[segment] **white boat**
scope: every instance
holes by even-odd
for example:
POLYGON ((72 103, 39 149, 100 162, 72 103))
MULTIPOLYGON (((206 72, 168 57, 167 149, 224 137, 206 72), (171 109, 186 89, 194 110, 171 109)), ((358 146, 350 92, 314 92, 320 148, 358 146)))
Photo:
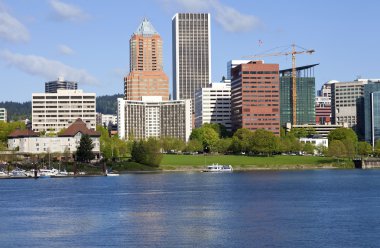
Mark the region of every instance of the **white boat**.
POLYGON ((109 170, 106 170, 106 174, 104 175, 109 176, 119 176, 119 174, 117 173, 111 172, 113 171, 109 172, 107 171, 109 170))
POLYGON ((56 176, 59 172, 59 170, 52 168, 54 169, 40 169, 39 172, 39 177, 47 177, 56 176))
POLYGON ((208 165, 206 169, 202 170, 202 172, 231 172, 233 171, 233 167, 230 165, 219 165, 218 163, 216 164, 208 165))
POLYGON ((26 171, 19 168, 15 168, 17 169, 12 170, 10 174, 11 177, 27 177, 26 171))
POLYGON ((9 176, 6 172, 2 171, 0 171, 0 177, 8 177, 9 176))

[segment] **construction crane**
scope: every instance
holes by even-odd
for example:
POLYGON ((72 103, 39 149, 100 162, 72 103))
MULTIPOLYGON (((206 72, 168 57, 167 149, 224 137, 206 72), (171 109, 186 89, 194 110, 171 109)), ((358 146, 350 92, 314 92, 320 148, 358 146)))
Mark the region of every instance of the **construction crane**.
POLYGON ((292 107, 292 125, 296 125, 297 123, 297 113, 296 109, 297 105, 297 101, 296 74, 296 55, 299 54, 305 54, 303 53, 311 54, 315 52, 315 50, 313 49, 309 50, 298 46, 294 44, 291 45, 292 49, 291 51, 282 52, 267 54, 262 54, 250 56, 246 56, 243 58, 250 58, 248 59, 276 56, 285 56, 292 55, 292 107), (303 49, 303 50, 298 51, 297 52, 296 47, 303 49))

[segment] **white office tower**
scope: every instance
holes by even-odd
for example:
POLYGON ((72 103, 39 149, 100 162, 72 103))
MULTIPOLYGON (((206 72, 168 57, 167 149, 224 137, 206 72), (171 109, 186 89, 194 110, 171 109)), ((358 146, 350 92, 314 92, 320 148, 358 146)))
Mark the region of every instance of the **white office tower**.
POLYGON ((85 93, 81 90, 59 90, 58 88, 57 93, 32 93, 32 129, 37 132, 59 132, 61 129, 66 128, 73 123, 79 118, 86 124, 87 128, 94 130, 96 129, 96 93, 85 93))
POLYGON ((7 122, 7 110, 4 108, 0 108, 0 121, 7 122))
POLYGON ((211 22, 209 13, 177 13, 172 20, 172 34, 173 42, 172 46, 173 66, 173 94, 175 100, 186 99, 192 99, 194 102, 194 94, 197 89, 208 87, 211 82, 211 35, 210 28, 211 22))
POLYGON ((216 83, 212 83, 210 88, 202 88, 195 92, 195 127, 199 127, 206 123, 215 123, 224 125, 228 131, 231 131, 231 80, 225 80, 224 82, 216 83))
POLYGON ((118 135, 120 139, 124 139, 125 137, 125 100, 122 98, 117 98, 117 121, 118 119, 117 125, 118 131, 118 135))

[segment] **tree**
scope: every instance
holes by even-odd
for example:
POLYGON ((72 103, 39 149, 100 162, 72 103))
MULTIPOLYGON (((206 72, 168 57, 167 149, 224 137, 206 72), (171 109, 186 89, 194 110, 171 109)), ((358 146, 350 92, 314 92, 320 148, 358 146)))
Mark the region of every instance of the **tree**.
POLYGON ((367 156, 372 152, 372 148, 370 144, 364 141, 360 141, 362 142, 358 142, 357 147, 357 154, 363 157, 363 156, 367 156))
POLYGON ((219 153, 224 153, 228 152, 231 146, 232 140, 231 138, 226 138, 222 139, 219 139, 216 144, 215 147, 216 147, 216 151, 219 153))
POLYGON ((277 137, 275 136, 273 132, 265 130, 266 129, 258 129, 254 132, 253 133, 251 142, 251 146, 250 148, 252 152, 259 154, 264 154, 268 156, 273 154, 274 152, 279 150, 279 141, 277 137))
POLYGON ((234 153, 249 152, 250 148, 250 144, 252 139, 253 133, 253 132, 248 129, 244 128, 241 128, 236 131, 232 137, 231 148, 234 153))
POLYGON ((307 154, 314 154, 315 149, 315 145, 311 143, 305 143, 303 146, 302 150, 307 154))
POLYGON ((338 128, 329 132, 328 137, 329 142, 333 141, 334 140, 341 140, 339 141, 347 140, 352 143, 356 146, 358 139, 356 134, 352 129, 348 128, 338 128))
POLYGON ((346 155, 346 150, 345 146, 342 141, 338 140, 331 140, 333 141, 329 142, 328 155, 332 157, 338 158, 338 160, 339 162, 339 158, 345 157, 346 155))
POLYGON ((342 142, 344 145, 346 149, 346 157, 350 158, 354 158, 356 153, 356 146, 352 141, 348 139, 344 139, 343 141, 342 139, 342 142))
POLYGON ((309 127, 307 128, 292 128, 289 133, 294 135, 297 138, 307 137, 312 135, 315 134, 316 134, 316 132, 314 128, 309 127))
POLYGON ((196 139, 202 143, 204 149, 213 150, 215 147, 215 145, 219 138, 219 134, 211 127, 206 125, 199 128, 194 129, 191 134, 190 136, 190 140, 196 139))
POLYGON ((374 155, 378 157, 380 156, 380 140, 376 140, 374 148, 374 155))
POLYGON ((150 166, 158 167, 161 162, 163 157, 163 153, 160 153, 161 146, 159 141, 153 138, 150 138, 146 141, 142 140, 138 141, 134 141, 131 154, 133 161, 150 166))
POLYGON ((203 145, 199 140, 195 139, 191 140, 189 140, 185 149, 188 152, 194 152, 203 151, 203 145))
POLYGON ((95 158, 95 156, 92 150, 94 147, 94 145, 89 135, 85 134, 81 137, 80 141, 80 145, 77 147, 76 156, 77 161, 85 162, 89 162, 91 160, 95 158))

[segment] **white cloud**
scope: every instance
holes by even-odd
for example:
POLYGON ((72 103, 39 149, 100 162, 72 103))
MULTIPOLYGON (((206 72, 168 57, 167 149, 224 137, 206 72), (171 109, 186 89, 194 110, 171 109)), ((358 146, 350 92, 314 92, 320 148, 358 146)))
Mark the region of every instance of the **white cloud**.
POLYGON ((165 7, 169 8, 173 8, 173 6, 179 8, 183 11, 196 12, 196 11, 203 12, 211 12, 215 18, 216 22, 220 24, 226 31, 231 32, 242 32, 249 31, 253 30, 257 28, 261 25, 259 18, 251 15, 244 14, 233 8, 222 3, 218 0, 164 0, 160 3, 163 3, 165 7))
POLYGON ((47 80, 51 80, 59 76, 63 76, 69 80, 78 81, 79 83, 92 84, 97 84, 97 79, 93 76, 89 74, 86 70, 82 69, 77 69, 62 63, 62 62, 54 60, 50 60, 46 58, 40 56, 32 55, 25 55, 13 53, 9 51, 0 51, 0 57, 10 66, 16 67, 18 69, 29 74, 42 77, 47 80))
POLYGON ((0 6, 0 38, 13 42, 24 42, 29 40, 29 33, 26 27, 19 21, 14 17, 7 12, 4 8, 0 6))
POLYGON ((78 21, 87 19, 90 16, 78 7, 77 6, 68 4, 58 0, 50 0, 50 4, 54 11, 54 14, 60 19, 72 21, 78 21))
POLYGON ((60 54, 67 55, 72 55, 74 52, 74 50, 68 46, 66 45, 62 44, 58 46, 58 52, 59 50, 60 54))

